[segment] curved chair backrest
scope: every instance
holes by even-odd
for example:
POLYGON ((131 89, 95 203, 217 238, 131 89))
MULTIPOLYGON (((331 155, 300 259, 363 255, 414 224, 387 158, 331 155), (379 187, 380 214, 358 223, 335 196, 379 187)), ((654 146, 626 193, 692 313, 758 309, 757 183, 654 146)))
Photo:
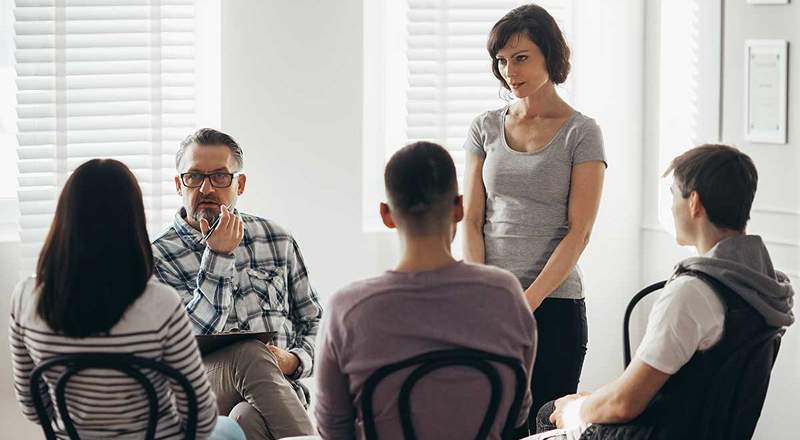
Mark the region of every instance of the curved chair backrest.
POLYGON ((627 368, 631 361, 630 332, 630 317, 637 304, 645 297, 650 294, 663 288, 666 284, 666 279, 652 284, 639 291, 630 301, 626 308, 624 317, 623 328, 623 347, 624 367, 627 368))
POLYGON ((84 353, 58 356, 42 361, 32 372, 30 383, 30 390, 39 420, 47 440, 57 439, 41 394, 42 377, 44 373, 54 367, 65 366, 64 370, 57 380, 55 394, 58 411, 65 429, 71 440, 80 440, 76 429, 68 411, 65 393, 67 383, 74 375, 85 369, 102 369, 119 371, 134 379, 143 387, 149 402, 149 416, 145 439, 150 440, 154 439, 158 420, 158 411, 159 403, 154 387, 141 370, 152 370, 164 375, 178 383, 182 388, 186 397, 188 412, 184 430, 186 440, 194 440, 196 431, 197 417, 197 400, 196 395, 189 381, 178 371, 155 360, 127 354, 107 353, 84 353))
POLYGON ((405 440, 413 440, 417 438, 411 418, 410 402, 411 392, 420 379, 430 373, 439 369, 454 366, 468 367, 483 373, 489 381, 491 388, 491 396, 476 439, 486 439, 493 425, 503 397, 501 378, 492 362, 505 365, 513 371, 515 379, 514 396, 502 432, 502 438, 511 438, 521 407, 527 384, 525 372, 519 360, 478 350, 466 349, 450 349, 431 352, 379 368, 369 376, 362 391, 361 404, 366 440, 377 440, 377 430, 375 425, 373 409, 373 396, 378 384, 385 378, 394 373, 411 367, 415 367, 403 382, 399 397, 399 411, 405 440))
MULTIPOLYGON (((777 357, 782 336, 786 330, 782 328, 767 328, 746 344, 740 347, 728 357, 714 377, 704 406, 706 413, 699 416, 702 432, 697 432, 698 438, 751 438, 754 431, 766 396, 771 370, 777 357)), ((667 281, 660 281, 644 288, 631 299, 625 311, 623 329, 623 354, 626 369, 631 361, 630 332, 630 317, 637 304, 646 296, 663 288, 667 281)))
POLYGON ((700 419, 704 421, 703 429, 707 436, 700 435, 698 438, 748 439, 752 437, 765 400, 772 369, 777 356, 785 329, 781 328, 768 328, 738 349, 728 358, 715 375, 710 387, 705 407, 706 414, 701 415, 700 419))

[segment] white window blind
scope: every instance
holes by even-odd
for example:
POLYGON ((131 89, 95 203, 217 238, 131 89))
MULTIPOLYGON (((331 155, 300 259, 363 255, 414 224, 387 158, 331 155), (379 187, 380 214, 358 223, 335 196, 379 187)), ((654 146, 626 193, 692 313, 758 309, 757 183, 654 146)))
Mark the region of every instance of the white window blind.
POLYGON ((179 141, 195 128, 195 67, 194 0, 16 0, 14 14, 16 68, 20 230, 23 271, 32 271, 53 216, 58 195, 69 174, 83 162, 97 157, 118 159, 131 168, 142 187, 150 234, 154 234, 170 221, 179 204, 174 188, 174 155, 179 141))
MULTIPOLYGON (((407 86, 405 100, 405 142, 427 140, 439 143, 450 151, 456 164, 459 178, 463 175, 464 153, 462 146, 473 118, 484 111, 501 107, 507 103, 498 80, 491 74, 491 62, 485 45, 492 26, 504 15, 513 8, 530 2, 515 0, 408 0, 406 30, 407 86)), ((554 17, 569 43, 572 25, 572 0, 546 0, 536 2, 554 17)), ((387 153, 387 157, 399 146, 395 145, 387 153)), ((568 88, 559 90, 562 96, 567 92, 568 88)))

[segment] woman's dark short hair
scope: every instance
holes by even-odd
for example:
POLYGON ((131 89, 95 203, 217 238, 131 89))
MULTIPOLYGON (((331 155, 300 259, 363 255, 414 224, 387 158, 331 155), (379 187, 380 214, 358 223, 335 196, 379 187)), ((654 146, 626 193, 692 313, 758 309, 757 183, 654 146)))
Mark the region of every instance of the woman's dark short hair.
POLYGON ((487 49, 492 61, 492 72, 505 88, 509 89, 499 70, 496 55, 508 42, 514 35, 523 34, 537 45, 544 57, 550 80, 557 85, 565 82, 570 71, 570 50, 561 31, 553 17, 543 8, 535 4, 528 4, 516 8, 510 11, 495 24, 490 32, 487 44, 487 49))
POLYGON ((54 218, 38 260, 36 285, 39 289, 37 312, 53 330, 75 338, 106 333, 120 320, 126 310, 143 292, 153 272, 153 256, 148 237, 141 190, 132 172, 119 161, 108 159, 93 159, 79 166, 68 179, 59 197, 54 218))
POLYGON ((445 148, 435 143, 421 141, 407 145, 395 153, 387 163, 384 175, 385 184, 388 201, 394 215, 402 218, 417 232, 424 232, 444 222, 458 194, 458 187, 455 168, 452 158, 445 148))
POLYGON ((186 150, 189 146, 194 144, 199 145, 223 145, 229 148, 236 164, 237 169, 232 171, 240 171, 243 167, 243 151, 237 142, 229 135, 223 132, 210 128, 201 128, 196 131, 185 138, 181 143, 176 154, 176 169, 180 170, 181 162, 186 150))
POLYGON ((758 176, 756 168, 751 158, 737 149, 728 145, 706 144, 690 150, 673 159, 664 176, 673 173, 676 185, 685 199, 693 192, 697 192, 710 221, 718 227, 739 231, 744 231, 750 216, 750 212, 757 188, 758 176))

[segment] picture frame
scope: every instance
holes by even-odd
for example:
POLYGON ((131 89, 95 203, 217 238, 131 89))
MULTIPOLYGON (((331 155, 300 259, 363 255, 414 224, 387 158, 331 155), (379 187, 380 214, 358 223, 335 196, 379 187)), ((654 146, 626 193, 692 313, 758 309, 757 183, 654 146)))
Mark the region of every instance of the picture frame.
POLYGON ((790 0, 747 0, 747 4, 762 5, 771 5, 788 4, 790 0))
POLYGON ((744 77, 745 117, 745 140, 756 143, 787 144, 787 132, 788 48, 788 40, 745 40, 745 73, 744 77))

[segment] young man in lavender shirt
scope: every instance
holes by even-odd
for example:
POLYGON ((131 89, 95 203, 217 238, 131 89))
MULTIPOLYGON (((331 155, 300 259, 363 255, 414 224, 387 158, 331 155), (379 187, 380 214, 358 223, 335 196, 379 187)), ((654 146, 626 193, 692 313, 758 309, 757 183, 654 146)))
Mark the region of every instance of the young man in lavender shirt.
MULTIPOLYGON (((363 438, 362 417, 359 411, 362 387, 367 378, 380 367, 435 350, 462 348, 476 349, 518 359, 525 369, 529 384, 536 350, 536 325, 519 283, 511 273, 501 269, 455 261, 450 248, 457 224, 463 217, 462 197, 458 193, 454 163, 443 147, 427 142, 418 142, 402 148, 388 162, 384 173, 388 203, 381 203, 380 212, 384 225, 398 230, 402 253, 396 268, 376 277, 352 283, 330 298, 317 350, 317 386, 316 419, 321 437, 340 439, 363 438)), ((423 379, 412 395, 412 416, 417 434, 425 438, 448 439, 472 438, 477 432, 489 399, 489 387, 484 376, 469 370, 455 367, 440 370, 423 379)), ((376 390, 373 401, 376 426, 380 438, 403 438, 396 399, 406 371, 388 376, 376 390)), ((499 438, 513 395, 513 377, 506 367, 498 367, 504 381, 503 398, 489 438, 499 438)), ((527 387, 517 426, 524 424, 532 400, 527 387)))

